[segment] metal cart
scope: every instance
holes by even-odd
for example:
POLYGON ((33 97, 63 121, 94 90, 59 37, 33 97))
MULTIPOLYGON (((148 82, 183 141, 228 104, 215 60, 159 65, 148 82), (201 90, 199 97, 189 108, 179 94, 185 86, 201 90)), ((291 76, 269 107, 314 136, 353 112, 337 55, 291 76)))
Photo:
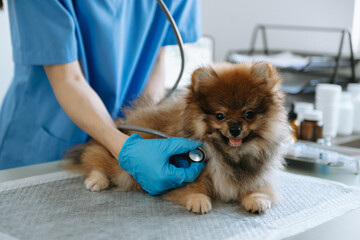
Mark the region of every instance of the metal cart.
POLYGON ((231 56, 237 54, 251 56, 262 55, 269 56, 281 53, 283 51, 269 49, 267 34, 267 31, 272 30, 299 31, 332 32, 340 34, 340 41, 337 53, 337 55, 291 51, 294 55, 306 57, 309 59, 308 63, 299 68, 287 67, 277 67, 283 73, 297 74, 301 78, 301 76, 308 76, 308 78, 304 77, 305 81, 303 80, 301 84, 301 87, 296 90, 286 91, 291 94, 296 94, 304 92, 308 88, 312 88, 317 84, 322 82, 335 83, 342 85, 352 82, 359 82, 360 80, 356 78, 356 73, 355 68, 360 60, 359 56, 355 56, 352 47, 351 33, 348 29, 319 27, 297 26, 275 25, 271 25, 259 24, 254 29, 249 50, 240 50, 230 51, 228 55, 227 60, 231 62, 236 62, 231 56), (255 46, 258 36, 261 32, 262 36, 263 50, 256 50, 255 46), (350 52, 349 56, 344 56, 343 51, 346 37, 348 42, 350 52), (340 74, 340 69, 342 70, 346 69, 350 72, 347 74, 340 74))

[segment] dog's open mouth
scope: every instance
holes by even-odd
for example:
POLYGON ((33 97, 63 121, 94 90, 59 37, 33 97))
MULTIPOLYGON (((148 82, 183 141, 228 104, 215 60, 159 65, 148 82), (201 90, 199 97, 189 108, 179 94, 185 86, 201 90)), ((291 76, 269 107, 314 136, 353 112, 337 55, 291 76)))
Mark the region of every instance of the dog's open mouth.
POLYGON ((229 145, 229 146, 236 147, 240 146, 245 143, 251 138, 252 134, 252 132, 251 132, 245 137, 241 139, 235 138, 228 138, 225 136, 219 131, 219 133, 222 138, 225 142, 225 143, 229 145))
POLYGON ((241 139, 236 139, 228 138, 229 145, 234 146, 238 146, 242 144, 243 140, 241 139))

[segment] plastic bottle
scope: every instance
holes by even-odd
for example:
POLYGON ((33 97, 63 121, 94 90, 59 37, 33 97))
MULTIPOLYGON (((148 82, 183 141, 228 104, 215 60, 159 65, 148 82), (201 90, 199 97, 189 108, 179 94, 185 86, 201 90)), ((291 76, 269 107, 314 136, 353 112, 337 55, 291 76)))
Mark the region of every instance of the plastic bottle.
POLYGON ((342 89, 340 85, 330 84, 317 84, 315 92, 315 105, 316 109, 322 111, 323 115, 323 134, 325 138, 329 138, 336 137, 337 133, 338 124, 339 118, 339 109, 341 93, 342 89))
POLYGON ((355 133, 360 133, 360 84, 353 83, 349 83, 351 84, 348 84, 347 89, 351 94, 352 95, 352 99, 354 110, 354 125, 353 129, 355 133))
POLYGON ((309 110, 305 112, 304 113, 304 118, 300 125, 299 138, 299 139, 309 141, 317 142, 318 139, 322 138, 323 128, 323 121, 322 123, 323 116, 321 111, 319 110, 309 110))
POLYGON ((353 131, 354 123, 354 106, 352 100, 351 93, 347 92, 342 92, 340 103, 339 114, 338 134, 343 135, 351 135, 353 131))
POLYGON ((300 123, 302 122, 303 118, 303 113, 308 110, 314 110, 314 105, 313 103, 303 102, 295 102, 295 106, 294 111, 297 115, 297 122, 300 123))

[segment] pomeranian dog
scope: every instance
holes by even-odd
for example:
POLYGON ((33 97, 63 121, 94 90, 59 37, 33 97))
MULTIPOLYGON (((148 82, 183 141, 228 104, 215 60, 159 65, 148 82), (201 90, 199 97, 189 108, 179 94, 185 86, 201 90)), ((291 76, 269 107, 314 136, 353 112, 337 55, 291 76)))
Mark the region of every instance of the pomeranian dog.
MULTIPOLYGON (((139 101, 133 108, 126 111, 126 119, 117 119, 116 124, 121 123, 145 127, 161 131, 171 136, 190 138, 204 142, 203 147, 207 157, 206 166, 195 181, 180 188, 174 189, 163 195, 165 199, 184 206, 190 211, 203 214, 209 212, 212 208, 211 199, 218 199, 225 202, 238 201, 247 211, 260 213, 268 209, 276 202, 277 196, 274 186, 276 172, 283 167, 284 144, 288 142, 290 137, 290 129, 284 104, 284 95, 281 89, 281 80, 275 68, 267 63, 247 64, 220 64, 209 67, 203 67, 194 71, 188 91, 182 97, 156 105, 139 101)), ((86 188, 92 191, 100 191, 108 188, 111 183, 123 190, 141 190, 140 184, 135 181, 133 177, 120 167, 117 160, 101 145, 93 140, 83 147, 73 158, 73 163, 69 165, 70 169, 80 171, 87 174, 85 182, 86 188)), ((156 138, 152 135, 139 133, 145 138, 156 138)), ((132 131, 122 131, 130 135, 132 131)))

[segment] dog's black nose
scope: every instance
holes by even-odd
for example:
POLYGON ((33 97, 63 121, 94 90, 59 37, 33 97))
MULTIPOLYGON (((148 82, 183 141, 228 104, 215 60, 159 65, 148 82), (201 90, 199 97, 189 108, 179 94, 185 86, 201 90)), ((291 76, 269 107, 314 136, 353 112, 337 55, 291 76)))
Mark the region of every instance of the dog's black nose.
POLYGON ((236 136, 240 135, 241 131, 241 127, 237 126, 233 127, 230 127, 229 132, 230 130, 230 134, 234 137, 238 137, 236 136))

